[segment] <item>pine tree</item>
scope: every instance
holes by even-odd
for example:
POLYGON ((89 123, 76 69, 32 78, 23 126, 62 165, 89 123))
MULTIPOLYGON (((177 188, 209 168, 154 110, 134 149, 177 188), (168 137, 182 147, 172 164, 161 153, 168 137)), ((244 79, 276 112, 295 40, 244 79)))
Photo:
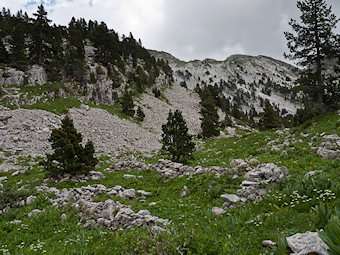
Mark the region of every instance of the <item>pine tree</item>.
POLYGON ((202 117, 201 118, 201 122, 202 136, 208 138, 208 137, 217 136, 219 135, 219 129, 218 131, 219 123, 219 117, 217 112, 217 108, 214 102, 214 100, 212 96, 208 87, 205 87, 201 94, 201 109, 200 113, 202 117))
POLYGON ((323 113, 325 110, 324 104, 325 78, 325 73, 328 69, 327 62, 331 59, 339 57, 340 52, 337 46, 340 39, 339 35, 334 34, 334 30, 339 19, 332 13, 331 7, 328 7, 324 0, 305 0, 297 2, 297 6, 301 13, 301 24, 292 18, 289 23, 295 33, 285 32, 285 36, 288 41, 288 47, 291 54, 285 54, 286 57, 292 60, 297 60, 297 64, 303 67, 298 81, 302 89, 307 92, 316 100, 319 114, 323 113))
POLYGON ((52 149, 54 150, 54 154, 47 154, 47 159, 41 162, 47 172, 50 176, 55 177, 64 173, 68 173, 73 175, 78 174, 85 174, 95 167, 98 161, 94 156, 94 147, 92 142, 88 141, 84 148, 81 144, 82 140, 82 135, 75 130, 72 119, 67 116, 62 120, 61 128, 52 130, 51 137, 50 135, 49 141, 52 145, 52 149))
POLYGON ((266 99, 265 102, 264 112, 263 112, 259 122, 259 125, 262 130, 266 130, 270 129, 277 128, 281 127, 281 123, 280 123, 278 114, 273 108, 268 99, 266 99))
POLYGON ((66 73, 77 81, 80 82, 84 82, 84 78, 86 71, 85 52, 84 45, 85 33, 82 26, 81 22, 73 17, 69 23, 68 32, 69 46, 67 52, 66 73))
POLYGON ((0 62, 3 63, 8 63, 8 57, 9 59, 8 53, 5 47, 1 38, 0 36, 0 62))
POLYGON ((33 62, 38 64, 39 65, 43 65, 44 63, 46 58, 50 55, 51 55, 50 43, 47 42, 52 41, 49 38, 50 27, 49 24, 52 21, 47 18, 47 13, 45 10, 43 5, 41 4, 38 8, 37 12, 32 15, 36 17, 36 19, 32 19, 33 24, 33 28, 31 34, 32 40, 31 51, 31 55, 33 62))
POLYGON ((173 114, 170 109, 168 116, 166 124, 162 125, 162 130, 163 132, 162 137, 163 149, 169 153, 172 157, 172 161, 179 162, 185 162, 190 156, 191 158, 195 146, 192 140, 192 136, 188 133, 188 129, 185 120, 184 120, 181 112, 177 109, 173 114))
POLYGON ((141 107, 139 106, 138 105, 137 114, 138 120, 142 122, 144 120, 145 116, 145 115, 141 107))
POLYGON ((123 95, 121 99, 121 108, 123 113, 129 116, 134 116, 135 112, 134 109, 134 105, 132 96, 131 92, 126 89, 123 94, 123 95))
POLYGON ((10 61, 11 65, 16 68, 20 70, 25 71, 27 67, 26 47, 25 42, 25 32, 24 28, 22 24, 17 24, 14 29, 13 33, 12 34, 12 38, 10 42, 12 46, 11 48, 10 61))

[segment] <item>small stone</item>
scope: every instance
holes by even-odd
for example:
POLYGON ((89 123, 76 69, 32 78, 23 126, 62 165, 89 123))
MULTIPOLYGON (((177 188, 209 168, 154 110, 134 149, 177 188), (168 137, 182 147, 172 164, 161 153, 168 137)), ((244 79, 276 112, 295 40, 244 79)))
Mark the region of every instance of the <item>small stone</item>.
POLYGON ((304 176, 305 178, 317 175, 318 174, 323 172, 323 170, 313 170, 315 171, 311 171, 305 174, 304 176))
POLYGON ((66 220, 67 219, 67 215, 66 214, 62 214, 61 216, 61 220, 66 220))
POLYGON ((12 173, 12 176, 16 176, 19 175, 19 171, 16 171, 12 173))
POLYGON ((10 221, 9 223, 14 224, 19 224, 23 221, 19 220, 12 220, 14 221, 10 221))
POLYGON ((231 204, 239 202, 241 200, 240 197, 234 194, 224 194, 220 196, 221 198, 225 199, 227 203, 231 204))
POLYGON ((128 174, 124 174, 123 177, 127 179, 133 179, 137 177, 134 175, 128 174))
POLYGON ((270 240, 266 240, 262 241, 262 246, 266 248, 271 247, 277 247, 278 246, 277 243, 274 242, 270 240))
POLYGON ((220 215, 224 214, 225 212, 225 210, 221 208, 217 207, 213 207, 212 209, 212 213, 213 213, 219 216, 220 215))
POLYGON ((190 192, 190 191, 187 186, 184 186, 180 195, 180 197, 186 197, 190 192))
POLYGON ((29 214, 28 212, 28 217, 31 217, 33 215, 38 214, 42 212, 42 210, 36 209, 32 210, 29 214))
POLYGON ((26 198, 26 204, 28 205, 32 203, 36 200, 36 196, 30 196, 26 198))
POLYGON ((154 226, 151 227, 151 231, 154 232, 163 232, 167 231, 163 228, 159 226, 154 225, 154 226))

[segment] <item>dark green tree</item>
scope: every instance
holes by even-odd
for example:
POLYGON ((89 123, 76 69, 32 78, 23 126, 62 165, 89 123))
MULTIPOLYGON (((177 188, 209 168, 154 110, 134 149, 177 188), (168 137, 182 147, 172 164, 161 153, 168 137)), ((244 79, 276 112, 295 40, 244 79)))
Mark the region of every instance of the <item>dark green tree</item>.
POLYGON ((61 128, 52 130, 51 137, 50 135, 49 141, 52 145, 52 149, 54 150, 54 154, 47 154, 47 159, 41 162, 47 172, 50 176, 55 177, 62 174, 67 173, 74 175, 79 174, 85 174, 94 168, 98 160, 94 156, 95 150, 92 142, 88 141, 84 148, 81 144, 82 140, 82 135, 75 130, 72 119, 67 116, 62 120, 61 128))
POLYGON ((32 14, 37 18, 32 19, 33 24, 33 28, 31 34, 32 42, 30 51, 31 55, 31 60, 39 65, 43 65, 47 57, 51 57, 51 44, 52 40, 49 36, 50 32, 50 28, 49 23, 52 21, 47 18, 47 13, 42 3, 38 8, 37 13, 32 14))
POLYGON ((324 95, 327 88, 325 81, 326 77, 325 78, 329 60, 336 58, 340 55, 338 44, 340 37, 334 33, 338 20, 332 12, 331 5, 329 8, 324 0, 304 0, 302 1, 297 1, 297 6, 301 13, 301 24, 292 18, 289 23, 294 33, 289 32, 285 32, 285 36, 288 42, 288 47, 290 51, 290 54, 285 54, 286 57, 292 60, 297 60, 297 64, 303 68, 300 74, 298 81, 301 89, 309 93, 317 103, 319 115, 325 111, 324 102, 324 95))
POLYGON ((26 45, 25 42, 25 30, 23 25, 21 24, 17 24, 14 28, 14 30, 12 34, 12 38, 10 42, 11 46, 10 62, 12 66, 19 69, 20 70, 25 71, 27 67, 26 45))
POLYGON ((278 114, 273 108, 268 99, 266 99, 265 102, 264 112, 263 112, 261 117, 259 121, 259 125, 260 129, 265 130, 282 127, 281 126, 281 123, 280 123, 278 114))
POLYGON ((217 108, 214 102, 214 100, 212 96, 208 87, 205 87, 202 92, 201 95, 201 99, 202 101, 200 102, 201 108, 200 113, 202 117, 201 118, 201 122, 202 136, 208 138, 208 137, 217 136, 219 135, 219 129, 218 131, 219 123, 219 117, 217 112, 217 108))
POLYGON ((84 45, 85 33, 80 20, 77 20, 73 17, 70 22, 68 28, 68 38, 69 43, 67 51, 66 74, 70 76, 74 79, 79 82, 84 82, 84 76, 86 72, 85 52, 84 45))
POLYGON ((0 39, 0 62, 3 63, 8 63, 8 57, 9 59, 8 53, 5 47, 1 38, 0 39))
POLYGON ((54 25, 52 30, 51 28, 49 35, 49 36, 51 48, 50 57, 49 59, 45 59, 45 64, 44 66, 47 72, 49 81, 56 82, 60 81, 63 77, 63 73, 65 62, 65 57, 63 47, 63 39, 62 30, 61 28, 54 25))
POLYGON ((145 115, 141 107, 139 106, 138 105, 137 113, 137 117, 139 121, 143 121, 145 117, 145 115))
POLYGON ((188 133, 188 129, 185 120, 184 120, 181 112, 177 109, 173 114, 170 109, 166 124, 162 125, 162 130, 163 132, 162 137, 163 149, 169 153, 172 157, 172 161, 179 162, 184 162, 191 157, 195 146, 192 140, 192 136, 188 133))
POLYGON ((132 96, 132 93, 126 89, 124 92, 120 102, 122 111, 125 114, 129 116, 134 116, 135 112, 134 108, 134 104, 132 96))

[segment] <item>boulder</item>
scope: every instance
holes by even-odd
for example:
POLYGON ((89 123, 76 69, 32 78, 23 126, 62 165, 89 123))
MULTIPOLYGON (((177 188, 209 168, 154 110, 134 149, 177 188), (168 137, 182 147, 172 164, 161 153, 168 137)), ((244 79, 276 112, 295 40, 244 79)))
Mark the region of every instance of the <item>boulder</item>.
POLYGON ((340 150, 330 150, 326 148, 322 147, 319 147, 317 151, 317 155, 323 158, 327 159, 331 159, 340 158, 340 150))
POLYGON ((324 255, 328 255, 330 254, 326 251, 328 250, 328 246, 322 241, 317 232, 308 232, 310 231, 303 233, 298 233, 292 236, 286 238, 288 247, 293 253, 290 255, 306 255, 315 254, 324 255))
POLYGON ((119 196, 120 196, 126 199, 132 199, 136 197, 135 190, 136 189, 126 189, 120 193, 119 192, 119 196))

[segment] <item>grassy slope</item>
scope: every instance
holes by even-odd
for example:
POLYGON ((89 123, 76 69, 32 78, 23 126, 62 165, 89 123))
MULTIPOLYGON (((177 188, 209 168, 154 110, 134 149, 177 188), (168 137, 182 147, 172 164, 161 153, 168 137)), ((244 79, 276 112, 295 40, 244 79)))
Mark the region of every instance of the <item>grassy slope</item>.
MULTIPOLYGON (((20 195, 36 194, 38 198, 33 204, 15 209, 5 215, 0 216, 0 255, 3 248, 13 254, 41 254, 44 250, 48 254, 178 254, 182 253, 191 254, 270 254, 270 250, 262 248, 262 240, 269 239, 277 241, 295 233, 315 229, 312 219, 311 208, 318 204, 323 200, 330 205, 335 204, 335 197, 340 197, 339 174, 340 164, 339 160, 328 160, 318 157, 308 146, 309 138, 286 149, 288 154, 283 156, 278 152, 263 150, 267 137, 274 139, 279 137, 273 132, 263 132, 238 138, 213 140, 205 141, 202 148, 196 153, 195 159, 188 164, 229 166, 229 161, 234 158, 249 159, 255 157, 262 162, 272 162, 280 166, 284 165, 288 168, 291 175, 289 182, 270 187, 273 191, 260 202, 242 205, 238 208, 230 210, 225 215, 217 217, 211 211, 213 206, 222 206, 223 201, 219 196, 225 193, 235 193, 243 178, 232 179, 232 175, 224 175, 220 179, 208 174, 198 176, 177 178, 166 181, 152 170, 136 171, 132 170, 113 173, 105 173, 106 178, 99 181, 92 181, 88 183, 101 183, 108 187, 121 184, 124 188, 142 189, 153 193, 144 204, 133 200, 128 201, 120 200, 135 210, 147 209, 155 216, 170 219, 172 223, 169 232, 155 235, 145 228, 123 231, 109 231, 98 228, 89 230, 77 225, 79 218, 71 207, 67 209, 56 209, 49 205, 45 196, 34 191, 34 186, 41 184, 44 177, 42 170, 35 165, 26 174, 13 177, 9 174, 0 173, 0 176, 7 176, 9 180, 5 187, 12 186, 12 192, 25 183, 29 190, 20 195), (304 174, 312 170, 324 170, 324 174, 318 175, 315 182, 303 178, 304 174), (27 219, 27 213, 36 208, 45 209, 43 213, 27 219), (127 172, 144 176, 140 179, 124 179, 123 174, 127 172), (190 189, 190 195, 184 199, 179 196, 184 185, 190 189), (8 223, 15 219, 23 220, 22 224, 17 225, 8 223), (64 212, 69 218, 65 221, 61 221, 60 216, 64 212), (22 179, 23 184, 15 184, 22 179), (156 205, 148 204, 156 201, 156 205), (333 192, 323 191, 327 189, 333 192)), ((322 133, 340 135, 339 116, 332 114, 311 121, 303 126, 291 131, 295 134, 296 140, 300 140, 300 132, 308 132, 311 136, 322 133)), ((76 184, 66 182, 56 185, 59 189, 87 185, 87 183, 76 184)), ((105 159, 101 159, 99 170, 105 169, 108 165, 105 159)), ((97 197, 97 200, 106 200, 107 196, 97 197)), ((28 161, 22 160, 21 164, 25 165, 28 161)), ((283 252, 278 249, 276 253, 283 252)))

